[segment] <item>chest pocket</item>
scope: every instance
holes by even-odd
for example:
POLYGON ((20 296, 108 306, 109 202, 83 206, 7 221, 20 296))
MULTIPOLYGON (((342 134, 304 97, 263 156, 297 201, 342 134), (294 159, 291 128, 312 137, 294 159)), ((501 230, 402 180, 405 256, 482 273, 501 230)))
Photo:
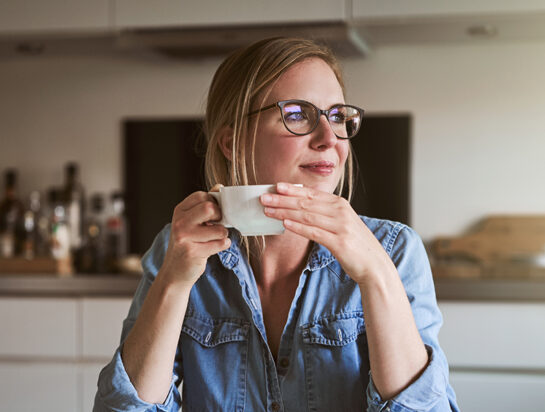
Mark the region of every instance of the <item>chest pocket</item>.
POLYGON ((223 410, 243 411, 246 388, 246 375, 250 326, 249 322, 239 319, 216 319, 191 315, 184 319, 180 341, 182 357, 182 365, 184 380, 182 399, 183 411, 223 410))
POLYGON ((204 347, 211 348, 224 343, 235 342, 242 342, 248 340, 249 323, 245 321, 236 319, 229 319, 225 320, 221 319, 216 320, 209 318, 186 317, 182 328, 182 332, 190 336, 204 347))
POLYGON ((309 410, 313 411, 326 410, 331 411, 364 410, 366 403, 365 393, 368 382, 369 367, 365 325, 362 312, 351 312, 320 318, 313 322, 301 326, 301 332, 304 346, 305 376, 309 410))
POLYGON ((365 330, 363 315, 360 311, 355 313, 341 314, 334 317, 328 317, 320 319, 315 322, 303 325, 302 330, 303 340, 305 344, 314 344, 330 346, 343 346, 355 341, 365 330))

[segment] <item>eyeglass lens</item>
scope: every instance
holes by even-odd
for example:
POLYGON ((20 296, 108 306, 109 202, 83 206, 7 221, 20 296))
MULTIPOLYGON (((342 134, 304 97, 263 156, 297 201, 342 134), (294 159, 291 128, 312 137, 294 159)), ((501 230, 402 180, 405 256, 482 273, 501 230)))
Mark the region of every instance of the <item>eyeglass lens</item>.
MULTIPOLYGON (((290 102, 284 104, 282 108, 283 121, 287 129, 292 133, 302 135, 307 134, 313 131, 319 121, 320 112, 316 107, 309 103, 299 102, 290 102)), ((355 108, 350 106, 341 105, 332 107, 328 112, 328 120, 331 127, 336 136, 342 138, 351 138, 358 132, 361 121, 361 113, 355 108)))

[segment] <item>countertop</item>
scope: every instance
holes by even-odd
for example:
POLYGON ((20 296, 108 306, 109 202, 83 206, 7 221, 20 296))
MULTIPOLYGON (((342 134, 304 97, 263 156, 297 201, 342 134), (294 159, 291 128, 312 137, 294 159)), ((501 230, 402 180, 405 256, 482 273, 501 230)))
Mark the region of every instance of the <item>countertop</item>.
MULTIPOLYGON (((140 275, 85 275, 61 276, 42 274, 8 275, 0 275, 0 296, 34 296, 67 297, 90 296, 121 296, 132 297, 137 287, 141 277, 140 275)), ((524 301, 545 302, 545 279, 469 279, 439 278, 435 280, 437 300, 484 301, 524 301)))
POLYGON ((132 297, 136 289, 141 278, 141 275, 102 274, 98 275, 83 275, 61 276, 49 274, 20 274, 14 275, 4 274, 0 276, 0 296, 28 296, 61 297, 96 296, 123 296, 132 297))

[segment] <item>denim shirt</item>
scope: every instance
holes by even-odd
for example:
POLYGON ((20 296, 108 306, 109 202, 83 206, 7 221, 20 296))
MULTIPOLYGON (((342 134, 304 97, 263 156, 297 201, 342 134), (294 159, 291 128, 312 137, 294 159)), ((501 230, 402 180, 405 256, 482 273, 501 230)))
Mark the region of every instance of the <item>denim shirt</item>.
POLYGON ((169 241, 170 224, 161 231, 142 261, 144 274, 123 327, 121 343, 111 361, 100 373, 94 411, 178 411, 181 406, 184 411, 288 411, 292 412, 311 411, 392 411, 458 411, 454 393, 448 382, 448 365, 437 339, 442 320, 436 301, 431 271, 422 241, 412 229, 400 223, 363 217, 364 222, 383 246, 396 266, 406 291, 418 329, 429 355, 429 363, 421 375, 392 400, 382 400, 373 383, 370 371, 365 322, 359 286, 343 271, 339 263, 325 247, 315 244, 300 278, 281 338, 276 363, 268 345, 259 294, 250 265, 239 249, 237 231, 231 231, 232 247, 209 258, 205 271, 192 288, 176 354, 170 391, 163 404, 151 404, 140 400, 125 370, 120 354, 120 348, 136 319, 145 297, 163 261, 169 241))

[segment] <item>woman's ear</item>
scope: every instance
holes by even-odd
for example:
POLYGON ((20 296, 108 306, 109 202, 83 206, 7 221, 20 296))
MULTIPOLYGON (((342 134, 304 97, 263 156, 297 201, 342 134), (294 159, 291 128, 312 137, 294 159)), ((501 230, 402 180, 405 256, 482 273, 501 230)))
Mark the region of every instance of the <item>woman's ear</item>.
POLYGON ((218 144, 222 152, 228 161, 232 161, 233 137, 233 131, 232 127, 228 126, 224 126, 218 133, 218 144))

